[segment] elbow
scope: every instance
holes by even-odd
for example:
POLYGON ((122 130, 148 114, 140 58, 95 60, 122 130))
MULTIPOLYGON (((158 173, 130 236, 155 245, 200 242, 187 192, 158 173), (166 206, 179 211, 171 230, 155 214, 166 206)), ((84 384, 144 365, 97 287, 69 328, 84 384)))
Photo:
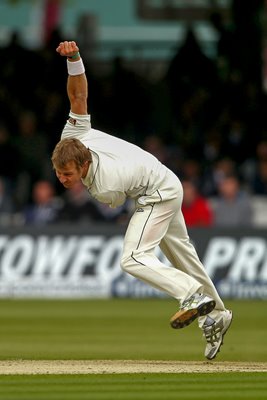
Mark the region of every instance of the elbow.
POLYGON ((70 97, 71 109, 74 113, 80 115, 87 114, 87 96, 83 95, 74 95, 70 97))
POLYGON ((69 93, 69 98, 71 102, 73 102, 86 103, 87 101, 87 93, 81 92, 72 92, 74 93, 69 93))

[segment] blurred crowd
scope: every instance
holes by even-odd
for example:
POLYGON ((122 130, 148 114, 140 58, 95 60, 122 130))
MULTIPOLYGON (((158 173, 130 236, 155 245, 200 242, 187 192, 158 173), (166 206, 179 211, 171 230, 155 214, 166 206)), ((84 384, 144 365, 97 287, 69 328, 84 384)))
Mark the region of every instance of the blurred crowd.
MULTIPOLYGON (((219 36, 217 55, 214 60, 206 57, 193 32, 189 27, 183 44, 178 47, 174 56, 168 63, 165 74, 157 79, 150 79, 149 71, 145 76, 139 73, 120 57, 115 57, 107 74, 96 75, 90 60, 85 60, 89 86, 89 109, 94 127, 136 143, 156 156, 179 176, 184 186, 183 213, 188 226, 253 226, 253 198, 258 195, 267 200, 267 151, 266 94, 263 89, 259 64, 259 56, 249 68, 239 53, 235 33, 223 26, 219 16, 214 14, 213 21, 219 36)), ((65 60, 56 54, 55 49, 62 39, 59 31, 55 30, 49 41, 39 50, 29 50, 21 44, 19 34, 14 32, 8 45, 0 49, 1 58, 0 71, 0 225, 46 224, 63 222, 84 223, 92 221, 112 222, 123 224, 127 222, 133 207, 130 202, 115 210, 92 201, 82 184, 68 191, 58 185, 51 165, 50 156, 68 116, 69 104, 66 93, 66 77, 65 60)))

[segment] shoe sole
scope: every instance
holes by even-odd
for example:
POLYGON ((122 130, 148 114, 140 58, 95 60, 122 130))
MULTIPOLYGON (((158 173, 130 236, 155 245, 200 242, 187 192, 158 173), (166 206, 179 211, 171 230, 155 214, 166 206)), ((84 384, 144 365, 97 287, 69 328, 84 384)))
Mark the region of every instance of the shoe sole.
POLYGON ((175 329, 180 329, 185 327, 189 325, 197 318, 201 316, 204 316, 208 314, 215 308, 216 302, 213 300, 209 301, 200 305, 196 308, 187 310, 181 310, 174 314, 170 321, 171 327, 175 329))
POLYGON ((210 357, 206 356, 207 359, 210 360, 214 359, 220 351, 220 349, 224 342, 224 337, 231 325, 233 318, 233 313, 230 309, 229 311, 231 312, 231 320, 230 320, 228 325, 222 335, 222 339, 221 343, 218 348, 217 352, 212 355, 212 357, 210 357))

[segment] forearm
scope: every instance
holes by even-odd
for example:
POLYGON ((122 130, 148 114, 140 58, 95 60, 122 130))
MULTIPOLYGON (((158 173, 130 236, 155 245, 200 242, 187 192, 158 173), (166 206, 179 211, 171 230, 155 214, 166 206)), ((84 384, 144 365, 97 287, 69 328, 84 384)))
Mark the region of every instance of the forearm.
POLYGON ((68 97, 70 101, 71 111, 76 114, 82 115, 87 114, 87 102, 88 94, 87 79, 85 74, 85 70, 82 59, 81 59, 78 47, 74 41, 65 41, 60 43, 56 50, 61 56, 67 57, 67 68, 68 72, 67 87, 67 91, 68 97))
POLYGON ((71 107, 71 111, 75 113, 76 114, 81 114, 79 115, 87 114, 87 104, 88 92, 87 79, 85 73, 82 74, 73 76, 71 75, 68 76, 67 85, 67 92, 71 107))

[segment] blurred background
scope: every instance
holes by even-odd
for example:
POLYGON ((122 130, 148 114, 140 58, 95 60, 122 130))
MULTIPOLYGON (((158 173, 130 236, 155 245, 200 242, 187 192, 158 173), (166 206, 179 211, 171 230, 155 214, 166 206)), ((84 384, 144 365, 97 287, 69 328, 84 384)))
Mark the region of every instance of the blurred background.
MULTIPOLYGON (((70 264, 57 268, 55 272, 43 262, 41 268, 35 261, 36 244, 40 252, 53 248, 48 239, 45 247, 39 234, 41 226, 51 240, 57 238, 62 224, 67 225, 63 247, 71 240, 74 226, 76 235, 93 235, 102 223, 101 235, 106 235, 109 243, 124 231, 132 211, 132 204, 127 202, 123 207, 113 210, 94 202, 81 184, 67 192, 57 183, 50 161, 51 152, 58 140, 68 115, 69 105, 66 93, 67 72, 64 60, 54 51, 61 40, 77 40, 86 68, 89 85, 89 98, 88 105, 93 127, 134 142, 155 155, 179 176, 184 186, 183 210, 186 222, 212 277, 216 280, 216 269, 220 272, 218 280, 222 283, 222 273, 229 285, 220 286, 225 296, 235 294, 237 281, 242 297, 252 290, 252 297, 267 297, 267 272, 265 267, 267 216, 267 53, 266 26, 267 4, 266 0, 136 0, 0 0, 0 231, 10 235, 1 246, 2 276, 26 278, 34 271, 44 279, 45 273, 57 276, 68 273, 70 264), (27 262, 21 255, 27 247, 25 241, 18 242, 27 232, 32 242, 32 252, 27 262), (218 246, 215 235, 228 239, 218 246), (256 293, 255 288, 260 280, 260 291, 256 293)), ((110 277, 109 291, 114 291, 114 280, 123 293, 129 293, 121 283, 118 271, 110 277)), ((89 269, 88 261, 73 274, 94 274, 97 268, 92 260, 89 269)), ((97 246, 100 255, 106 241, 97 246)), ((104 257, 99 257, 97 262, 102 266, 104 257)), ((113 265, 113 254, 111 250, 109 262, 113 265)), ((115 251, 122 245, 120 241, 115 251)))
POLYGON ((0 49, 1 55, 0 78, 0 201, 1 225, 47 223, 70 220, 84 214, 89 218, 127 223, 127 209, 118 210, 115 214, 88 202, 81 186, 74 193, 66 194, 57 182, 51 169, 50 156, 67 118, 69 105, 66 94, 66 70, 64 62, 54 51, 60 40, 77 40, 86 64, 89 83, 89 107, 94 127, 134 142, 151 152, 172 169, 186 184, 185 215, 189 225, 226 224, 267 225, 267 213, 264 208, 267 191, 267 150, 265 37, 266 8, 263 0, 245 3, 239 0, 204 0, 200 1, 156 0, 92 0, 75 2, 71 0, 1 0, 0 5, 0 49), (223 207, 227 195, 235 199, 242 193, 242 208, 239 203, 230 213, 223 207), (193 202, 197 196, 203 196, 202 203, 194 211, 195 215, 191 215, 193 202), (235 184, 220 185, 226 176, 236 180, 235 184), (209 216, 199 215, 204 206, 211 208, 209 216), (43 205, 39 215, 33 206, 43 205))

